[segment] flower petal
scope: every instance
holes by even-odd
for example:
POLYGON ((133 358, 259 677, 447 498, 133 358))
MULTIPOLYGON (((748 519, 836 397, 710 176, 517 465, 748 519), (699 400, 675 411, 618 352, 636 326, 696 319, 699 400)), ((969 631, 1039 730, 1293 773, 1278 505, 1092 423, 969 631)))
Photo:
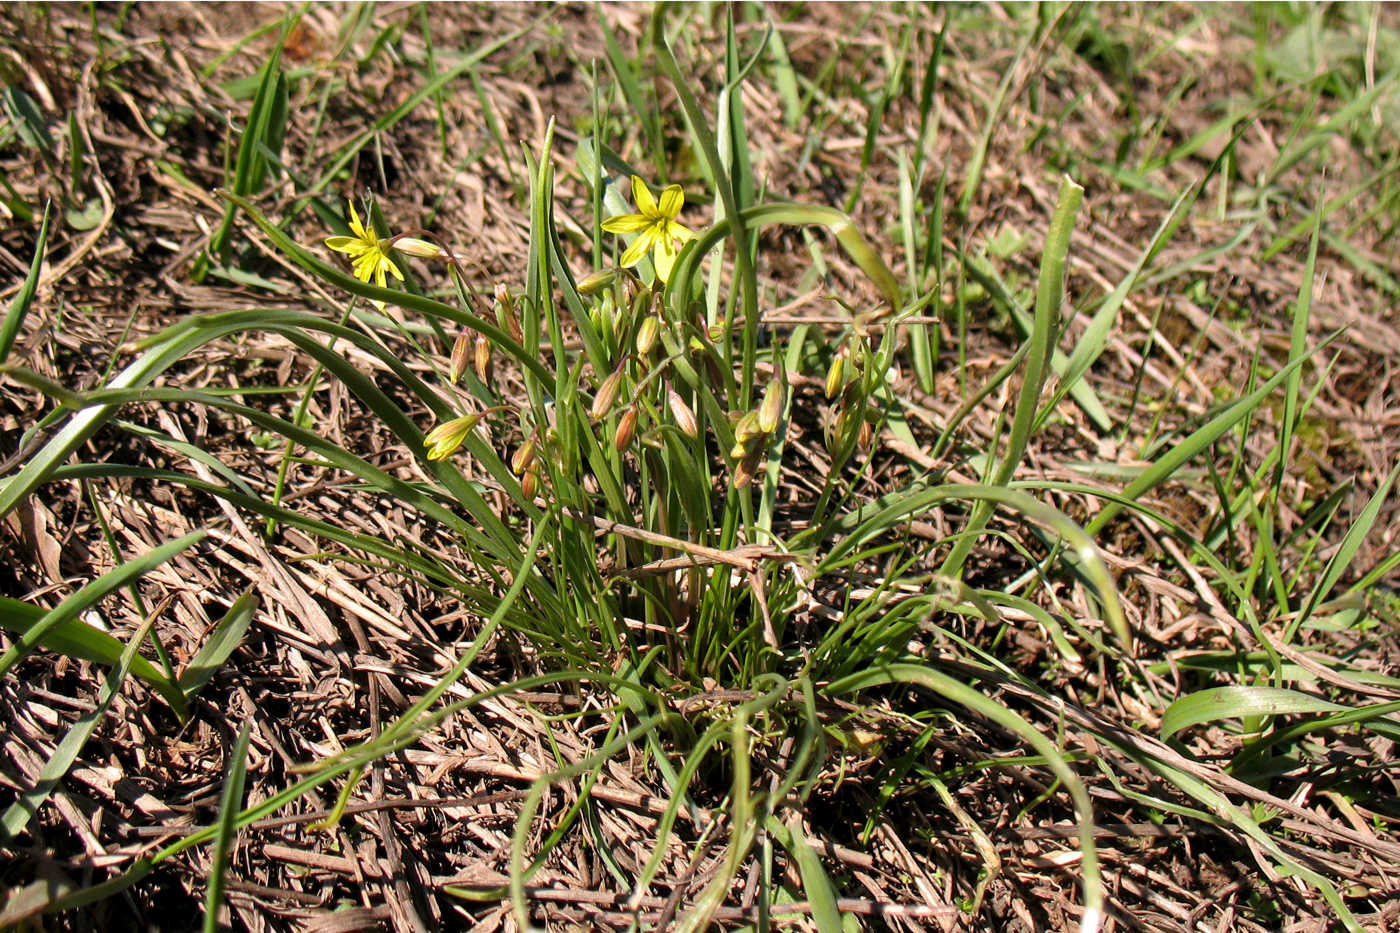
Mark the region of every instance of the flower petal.
POLYGON ((654 197, 646 184, 639 176, 633 175, 632 180, 633 197, 640 214, 652 218, 656 217, 658 213, 658 207, 654 197))
POLYGON ((651 250, 656 241, 654 227, 649 227, 634 240, 630 247, 625 251, 619 261, 619 265, 625 268, 629 268, 634 265, 651 250))
POLYGON ((656 272, 660 281, 664 283, 668 282, 673 267, 679 250, 674 240, 667 236, 658 239, 653 252, 653 260, 656 272))
POLYGON ((394 262, 381 254, 381 262, 383 267, 387 267, 388 271, 400 282, 404 281, 404 277, 402 273, 398 268, 394 262))
POLYGON ((360 245, 360 241, 354 237, 337 235, 325 239, 325 245, 332 250, 344 253, 354 253, 360 245))
POLYGON ((651 219, 640 214, 627 214, 606 219, 602 223, 602 229, 606 232, 618 234, 637 232, 644 229, 654 223, 651 219))
POLYGON ((362 223, 352 201, 347 199, 347 204, 350 220, 350 227, 356 238, 363 241, 368 239, 365 228, 362 223))
POLYGON ((680 185, 671 185, 664 190, 661 196, 659 204, 659 213, 669 220, 673 220, 679 215, 684 203, 684 195, 680 185))

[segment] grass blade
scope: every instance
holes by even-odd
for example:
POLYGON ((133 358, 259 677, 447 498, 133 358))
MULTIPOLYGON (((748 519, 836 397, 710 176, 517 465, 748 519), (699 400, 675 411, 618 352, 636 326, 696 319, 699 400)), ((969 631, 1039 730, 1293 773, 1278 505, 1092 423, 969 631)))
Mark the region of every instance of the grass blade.
POLYGON ((23 321, 27 314, 34 297, 45 256, 51 208, 51 202, 47 202, 38 235, 36 239, 35 253, 26 277, 10 306, 0 327, 0 364, 4 363, 8 357, 23 321))
POLYGON ((243 798, 251 724, 244 721, 230 757, 230 765, 221 796, 219 821, 213 847, 213 857, 208 882, 203 927, 204 933, 217 933, 220 927, 218 916, 223 903, 231 846, 235 838, 237 818, 243 798))

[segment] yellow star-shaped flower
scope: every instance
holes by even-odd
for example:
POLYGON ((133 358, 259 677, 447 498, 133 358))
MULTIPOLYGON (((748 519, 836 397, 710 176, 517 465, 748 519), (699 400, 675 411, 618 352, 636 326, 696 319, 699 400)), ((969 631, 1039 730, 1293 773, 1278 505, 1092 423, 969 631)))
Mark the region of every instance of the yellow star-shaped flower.
POLYGON ((676 220, 684 204, 684 196, 680 185, 671 185, 662 192, 659 204, 641 177, 633 175, 631 180, 634 200, 640 213, 617 216, 603 221, 602 227, 605 231, 616 234, 633 233, 639 234, 621 257, 620 263, 624 268, 633 266, 650 251, 657 275, 661 282, 667 282, 677 255, 684 244, 694 236, 692 231, 676 220))
MULTIPOLYGON (((346 254, 352 259, 352 267, 355 277, 367 283, 373 279, 374 284, 382 288, 386 287, 386 270, 398 280, 403 282, 403 275, 388 255, 384 244, 373 229, 362 224, 352 202, 347 202, 350 226, 354 236, 333 236, 326 239, 325 244, 332 250, 346 254)), ((374 304, 381 309, 385 306, 382 301, 374 300, 374 304)))

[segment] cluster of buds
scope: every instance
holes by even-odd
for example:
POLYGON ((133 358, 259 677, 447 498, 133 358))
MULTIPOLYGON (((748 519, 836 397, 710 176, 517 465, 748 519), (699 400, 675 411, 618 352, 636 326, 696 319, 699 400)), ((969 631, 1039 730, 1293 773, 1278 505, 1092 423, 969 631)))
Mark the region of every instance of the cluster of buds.
POLYGON ((873 414, 866 403, 866 383, 860 360, 864 346, 863 333, 842 344, 828 370, 825 382, 825 395, 828 400, 837 399, 834 419, 827 429, 827 442, 829 447, 838 447, 848 439, 852 430, 858 431, 857 442, 862 449, 868 449, 874 441, 874 427, 870 419, 873 414))
POLYGON ((736 488, 746 488, 752 481, 767 449, 769 439, 778 429, 786 400, 784 388, 780 379, 776 374, 766 387, 763 399, 757 408, 741 413, 732 413, 731 418, 734 422, 734 444, 730 451, 730 459, 736 461, 734 476, 736 488))

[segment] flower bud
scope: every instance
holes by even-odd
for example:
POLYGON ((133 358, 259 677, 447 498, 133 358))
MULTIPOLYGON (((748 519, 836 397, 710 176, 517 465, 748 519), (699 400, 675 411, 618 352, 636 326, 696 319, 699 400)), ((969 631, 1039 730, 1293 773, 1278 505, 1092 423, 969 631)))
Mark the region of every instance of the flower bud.
POLYGON ((523 343, 523 331, 515 312, 514 300, 507 287, 504 283, 496 283, 494 290, 494 294, 497 304, 497 316, 498 322, 502 328, 508 330, 517 343, 523 343))
POLYGON ((618 272, 615 268, 595 272, 584 278, 577 286, 578 293, 585 296, 591 296, 611 285, 616 279, 618 272))
POLYGON ((457 337, 451 353, 449 377, 451 384, 457 384, 466 368, 471 347, 471 331, 465 328, 457 337))
POLYGON ((522 493, 526 499, 534 499, 538 492, 540 481, 540 476, 539 463, 531 463, 531 467, 527 470, 522 478, 521 485, 522 493))
POLYGON ((427 448, 426 458, 430 461, 439 461, 445 459, 459 448, 481 419, 481 414, 469 414, 440 424, 426 435, 423 444, 427 448))
POLYGON ((827 373, 825 384, 825 395, 827 399, 832 399, 842 387, 845 373, 845 357, 839 354, 833 361, 827 373))
POLYGON ((776 374, 765 390, 765 394, 757 415, 757 426, 764 435, 771 434, 777 429, 780 420, 785 399, 783 387, 776 374))
POLYGON ((735 470, 734 479, 735 488, 744 489, 751 483, 761 462, 763 454, 762 448, 756 448, 740 461, 735 470))
POLYGON ((759 428, 757 411, 749 411, 744 413, 734 428, 734 433, 736 444, 746 444, 751 440, 765 433, 759 428))
POLYGON ((615 448, 620 452, 625 451, 630 445, 636 434, 638 415, 638 408, 634 405, 627 409, 620 420, 614 438, 615 448))
POLYGON ((612 407, 619 395, 623 373, 623 367, 619 366, 604 381, 598 390, 589 413, 591 419, 595 421, 602 419, 612 407))
POLYGON ((475 357, 474 361, 477 374, 483 384, 490 384, 492 367, 492 346, 486 335, 478 334, 475 340, 475 357))
POLYGON ((523 475, 535 460, 537 444, 537 438, 532 434, 516 451, 512 458, 510 465, 512 472, 518 476, 523 475))
POLYGON ((644 357, 648 355, 656 343, 660 329, 660 321, 655 315, 649 315, 643 320, 636 337, 636 348, 639 355, 644 357))
POLYGON ((682 397, 674 388, 668 385, 667 394, 670 410, 678 428, 688 437, 695 440, 699 435, 698 426, 694 414, 682 397))
POLYGON ((428 259, 436 259, 442 257, 445 253, 443 248, 434 243, 419 238, 408 236, 403 236, 392 240, 391 245, 394 249, 407 255, 428 259))

